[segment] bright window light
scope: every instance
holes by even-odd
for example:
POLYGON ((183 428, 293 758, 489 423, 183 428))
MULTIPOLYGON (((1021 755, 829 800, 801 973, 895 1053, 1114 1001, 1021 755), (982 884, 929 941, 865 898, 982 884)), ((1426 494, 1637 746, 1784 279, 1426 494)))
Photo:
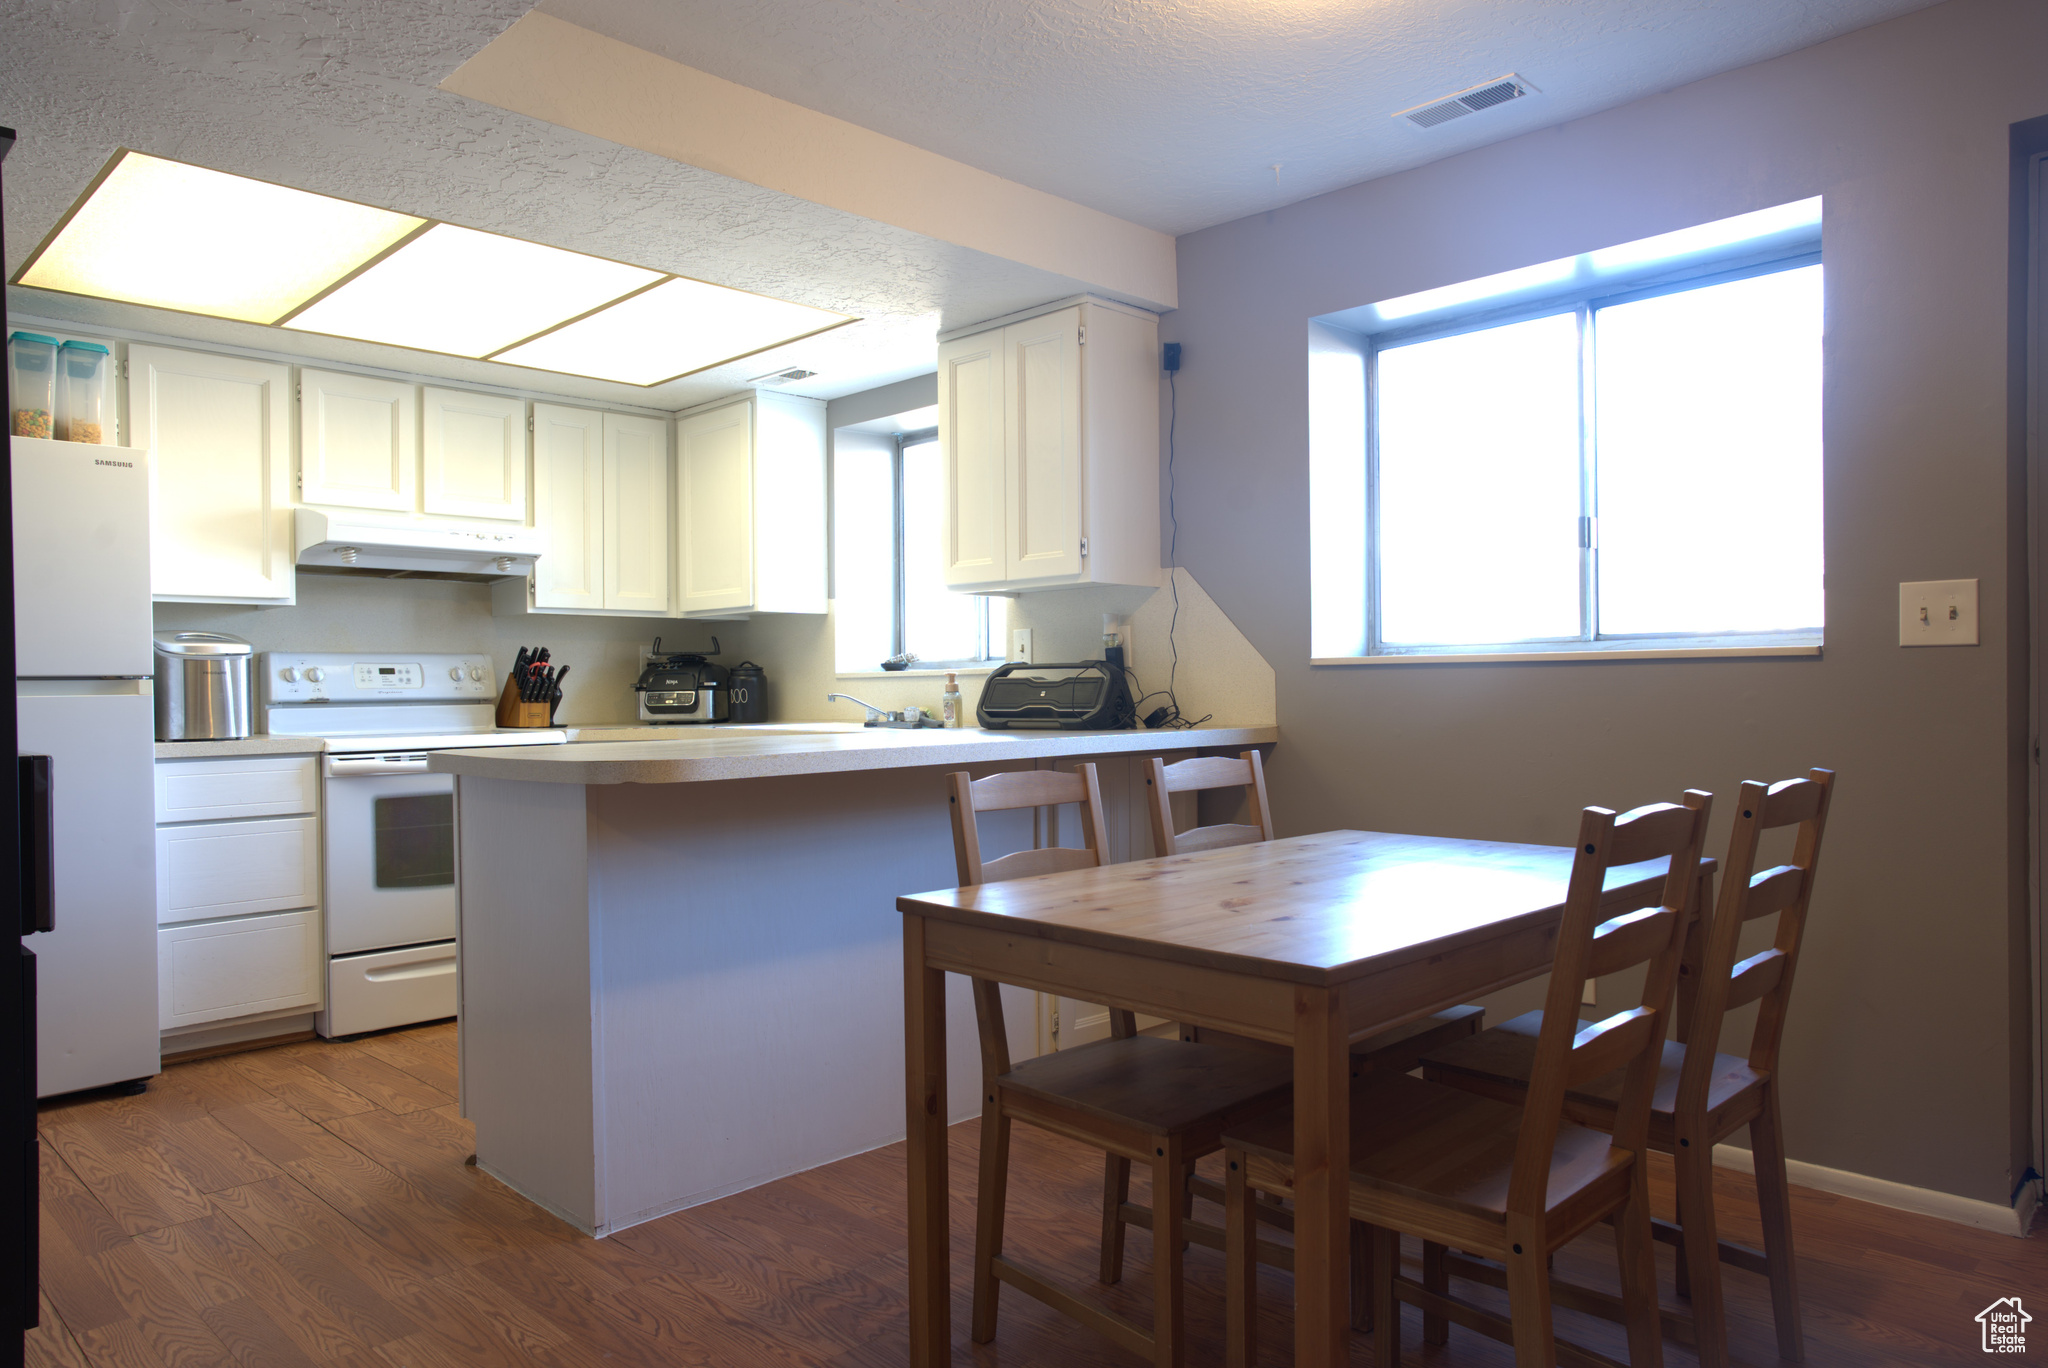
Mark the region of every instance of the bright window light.
POLYGON ((1596 271, 1607 272, 1648 263, 1731 249, 1743 243, 1801 229, 1812 229, 1821 223, 1822 198, 1816 197, 1690 227, 1589 253, 1587 259, 1596 271))
POLYGON ((1819 627, 1823 620, 1821 438, 1822 268, 1817 265, 1601 308, 1593 316, 1598 339, 1596 445, 1598 457, 1600 632, 1613 635, 1783 631, 1819 627))
POLYGON ((479 359, 662 279, 660 272, 440 222, 290 319, 285 327, 479 359))
POLYGON ((17 279, 24 286, 263 324, 273 323, 333 282, 420 227, 425 219, 127 151, 17 279))
POLYGON ((533 368, 650 386, 853 321, 846 315, 679 277, 544 335, 494 355, 491 359, 533 368))

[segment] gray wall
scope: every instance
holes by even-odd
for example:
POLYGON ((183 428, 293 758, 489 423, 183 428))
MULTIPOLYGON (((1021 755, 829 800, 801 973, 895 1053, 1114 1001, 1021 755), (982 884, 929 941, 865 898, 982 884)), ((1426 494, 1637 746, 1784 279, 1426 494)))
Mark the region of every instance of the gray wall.
MULTIPOLYGON (((2007 972, 2025 914, 2024 790, 2012 782, 2025 727, 2023 585, 2011 567, 2025 525, 2007 446, 2008 126, 2048 111, 2048 8, 2034 0, 1956 0, 1609 112, 1179 239, 1181 305, 1161 330, 1187 347, 1179 385, 1180 557, 1276 668, 1282 743, 1270 763, 1277 819, 1286 832, 1349 826, 1564 844, 1584 803, 1623 807, 1825 765, 1840 771, 1838 794, 1783 1062, 1789 1146, 1794 1158, 2003 1204, 2024 1161, 2024 980, 2007 972), (1823 660, 1309 667, 1306 323, 1312 316, 1818 194, 1824 195, 1828 312, 1826 387, 1827 641, 1823 660), (1962 576, 1981 580, 1983 644, 1975 649, 1903 650, 1895 643, 1898 582, 1962 576)), ((1672 546, 1672 555, 1714 556, 1714 546, 1672 546)), ((1726 843, 1725 804, 1711 839, 1726 843)))

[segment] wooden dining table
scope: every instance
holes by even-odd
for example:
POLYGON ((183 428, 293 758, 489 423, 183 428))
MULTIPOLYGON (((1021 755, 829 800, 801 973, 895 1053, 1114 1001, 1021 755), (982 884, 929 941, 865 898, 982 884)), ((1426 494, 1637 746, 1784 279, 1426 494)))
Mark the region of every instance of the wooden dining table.
MULTIPOLYGON (((1299 1368, 1333 1368, 1348 1361, 1348 1058, 1350 1042, 1548 971, 1574 853, 1571 848, 1359 831, 1334 832, 900 897, 904 939, 911 1365, 931 1368, 951 1361, 947 1057, 944 975, 949 971, 1227 1031, 1292 1047, 1295 1129, 1295 1361, 1299 1368)), ((1661 859, 1611 871, 1606 888, 1617 903, 1666 872, 1661 859)), ((1714 862, 1700 866, 1701 907, 1714 862)))

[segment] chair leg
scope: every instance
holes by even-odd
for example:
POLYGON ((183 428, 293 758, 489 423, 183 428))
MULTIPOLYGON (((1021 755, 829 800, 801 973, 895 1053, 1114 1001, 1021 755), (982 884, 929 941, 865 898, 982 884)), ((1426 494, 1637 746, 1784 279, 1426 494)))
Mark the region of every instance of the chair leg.
MULTIPOLYGON (((1195 1195, 1192 1182, 1195 1172, 1195 1162, 1189 1159, 1184 1165, 1180 1175, 1182 1216, 1184 1221, 1191 1221, 1194 1216, 1195 1195)), ((1193 1241, 1184 1239, 1182 1245, 1184 1251, 1191 1247, 1193 1241)))
POLYGON ((1121 1213, 1122 1205, 1128 1200, 1131 1160, 1108 1153, 1105 1157, 1102 1224, 1100 1281, 1108 1285, 1120 1281, 1123 1262, 1126 1223, 1121 1213))
POLYGON ((1395 1295, 1394 1280, 1400 1269, 1399 1232, 1388 1227, 1369 1227, 1373 1253, 1371 1274, 1373 1290, 1374 1368, 1395 1368, 1400 1363, 1401 1349, 1400 1339, 1401 1325, 1399 1304, 1395 1295))
POLYGON ((1226 1368, 1255 1368, 1257 1361, 1257 1276, 1256 1243, 1258 1236, 1252 1194, 1244 1170, 1243 1154, 1231 1150, 1226 1152, 1225 1203, 1226 1252, 1226 1368))
POLYGON ((1367 1334, 1373 1329, 1373 1254, 1372 1227, 1354 1218, 1350 1223, 1351 1293, 1352 1329, 1367 1334))
POLYGON ((1002 1252, 1011 1120, 1002 1109, 999 1091, 985 1107, 982 1116, 973 1281, 971 1338, 977 1343, 988 1343, 995 1335, 1000 1285, 993 1272, 992 1263, 1002 1252))
POLYGON ((1183 1233, 1183 1205, 1175 1189, 1185 1171, 1179 1140, 1154 1136, 1155 1154, 1152 1170, 1153 1254, 1154 1276, 1154 1368, 1182 1368, 1185 1359, 1182 1272, 1185 1241, 1183 1233))
POLYGON ((1777 1113, 1774 1085, 1766 1083, 1761 1113, 1750 1125, 1754 1167, 1780 1357, 1795 1362, 1803 1361, 1803 1338, 1794 1264, 1785 1158, 1777 1113))
MULTIPOLYGON (((1646 1170, 1639 1157, 1631 1172, 1627 1199, 1614 1215, 1616 1247, 1631 1368, 1662 1368, 1662 1319, 1658 1294, 1646 1170)), ((1719 1287, 1710 1274, 1695 1280, 1695 1314, 1705 1340, 1706 1323, 1698 1294, 1705 1286, 1719 1287)), ((1713 1254, 1709 1254, 1709 1267, 1717 1269, 1713 1254)), ((1698 1220, 1699 1204, 1693 1204, 1694 1219, 1698 1220)), ((1547 1277, 1544 1304, 1548 1307, 1547 1277)), ((1521 1314, 1519 1304, 1515 1312, 1518 1322, 1521 1314)), ((1710 1196, 1706 1208, 1711 1212, 1710 1196)))
MULTIPOLYGON (((1423 1283, 1428 1290, 1439 1295, 1447 1295, 1449 1291, 1449 1278, 1446 1260, 1447 1248, 1442 1244, 1426 1241, 1423 1245, 1423 1283)), ((1423 1342, 1433 1346, 1444 1346, 1448 1341, 1449 1322, 1445 1317, 1425 1312, 1423 1319, 1423 1342)))
POLYGON ((1681 1136, 1674 1153, 1681 1232, 1680 1251, 1684 1254, 1701 1368, 1727 1368, 1728 1352, 1713 1185, 1712 1151, 1702 1132, 1681 1136))
MULTIPOLYGON (((1549 1269, 1540 1224, 1510 1222, 1510 1235, 1520 1233, 1520 1241, 1511 1243, 1505 1259, 1516 1368, 1557 1368, 1549 1269)), ((1631 1368, 1661 1368, 1654 1351, 1648 1359, 1636 1359, 1632 1344, 1631 1368)))

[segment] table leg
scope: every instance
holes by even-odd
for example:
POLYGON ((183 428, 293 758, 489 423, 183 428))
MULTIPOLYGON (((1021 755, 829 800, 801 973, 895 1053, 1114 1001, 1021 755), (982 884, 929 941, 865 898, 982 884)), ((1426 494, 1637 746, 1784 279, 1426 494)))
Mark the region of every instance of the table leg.
POLYGON ((944 973, 925 964, 925 918, 907 913, 904 918, 905 1039, 909 1246, 910 1358, 911 1368, 939 1368, 950 1363, 950 1250, 949 1246, 946 1029, 944 973))
POLYGON ((1348 1181, 1349 1131, 1349 1052, 1341 990, 1301 987, 1296 990, 1294 1047, 1296 1310, 1296 1368, 1337 1368, 1349 1361, 1349 1238, 1348 1181))

